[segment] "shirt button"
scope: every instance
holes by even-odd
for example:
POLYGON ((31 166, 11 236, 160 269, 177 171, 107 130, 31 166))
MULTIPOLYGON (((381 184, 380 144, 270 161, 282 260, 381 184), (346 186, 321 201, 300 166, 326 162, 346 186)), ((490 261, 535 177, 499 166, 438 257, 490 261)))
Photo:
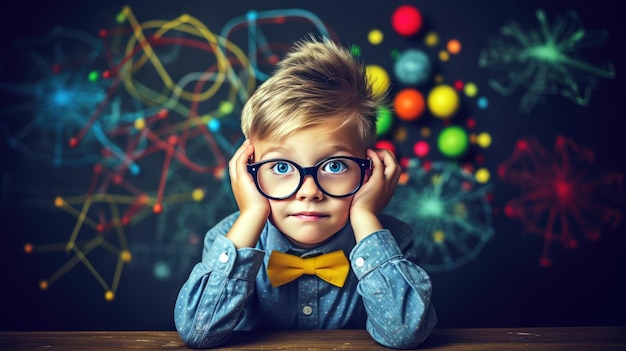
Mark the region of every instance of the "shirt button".
POLYGON ((361 257, 360 257, 356 259, 355 263, 357 267, 363 267, 365 263, 365 260, 361 257))
POLYGON ((228 260, 229 258, 227 253, 225 252, 221 254, 220 253, 219 259, 218 257, 219 261, 219 262, 224 263, 228 262, 228 260))
POLYGON ((311 306, 304 306, 302 310, 303 314, 308 316, 312 314, 313 310, 311 306))

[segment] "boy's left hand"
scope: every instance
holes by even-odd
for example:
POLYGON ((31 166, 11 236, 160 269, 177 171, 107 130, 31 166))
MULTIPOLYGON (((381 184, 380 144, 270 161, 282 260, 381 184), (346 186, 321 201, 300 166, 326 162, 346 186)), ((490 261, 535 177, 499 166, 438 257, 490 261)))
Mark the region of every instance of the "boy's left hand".
MULTIPOLYGON (((365 227, 364 221, 371 222, 376 215, 380 213, 388 203, 393 195, 401 173, 401 169, 394 155, 388 149, 376 149, 378 150, 367 149, 367 156, 373 161, 373 168, 369 177, 355 195, 352 202, 350 210, 350 218, 356 233, 355 225, 362 223, 359 227, 365 227)), ((362 228, 366 231, 374 231, 381 228, 362 228)), ((374 225, 377 223, 370 223, 374 225)))

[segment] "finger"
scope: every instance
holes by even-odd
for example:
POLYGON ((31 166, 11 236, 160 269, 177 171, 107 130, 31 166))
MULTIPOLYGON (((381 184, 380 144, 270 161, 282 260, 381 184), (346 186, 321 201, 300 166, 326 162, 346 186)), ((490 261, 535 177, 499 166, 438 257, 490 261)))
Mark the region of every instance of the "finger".
POLYGON ((229 170, 231 174, 231 177, 236 177, 238 173, 243 174, 247 172, 246 166, 249 158, 251 157, 254 151, 252 145, 249 140, 245 140, 243 144, 239 147, 229 162, 229 170))

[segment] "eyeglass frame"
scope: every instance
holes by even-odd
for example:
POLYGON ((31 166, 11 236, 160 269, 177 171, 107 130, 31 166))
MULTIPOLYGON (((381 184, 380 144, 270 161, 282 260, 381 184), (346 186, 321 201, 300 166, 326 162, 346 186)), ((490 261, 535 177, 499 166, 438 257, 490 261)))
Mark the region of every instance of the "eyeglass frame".
POLYGON ((259 192, 265 197, 272 200, 284 200, 289 198, 298 192, 302 186, 307 175, 311 176, 319 190, 326 195, 335 198, 342 198, 350 196, 354 194, 362 187, 365 176, 373 166, 373 160, 348 156, 332 156, 318 161, 314 166, 308 167, 303 167, 293 161, 285 159, 270 159, 252 163, 247 165, 247 170, 252 176, 259 192), (348 159, 354 161, 359 165, 361 172, 360 180, 357 187, 348 194, 337 196, 329 193, 319 184, 318 177, 319 168, 324 164, 335 159, 348 159), (295 190, 288 195, 287 196, 277 197, 270 196, 263 191, 258 180, 258 171, 262 165, 271 162, 286 162, 296 167, 300 175, 300 180, 295 190))

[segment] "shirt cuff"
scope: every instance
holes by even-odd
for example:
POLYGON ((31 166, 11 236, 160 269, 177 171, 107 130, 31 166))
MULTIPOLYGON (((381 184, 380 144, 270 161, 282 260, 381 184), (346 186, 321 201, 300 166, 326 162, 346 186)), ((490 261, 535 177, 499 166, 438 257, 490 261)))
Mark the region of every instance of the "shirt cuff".
POLYGON ((210 249, 203 259, 204 263, 208 266, 209 271, 218 272, 232 278, 240 279, 248 281, 254 281, 257 274, 262 264, 265 253, 261 250, 254 248, 245 248, 237 249, 231 241, 223 236, 217 236, 214 241, 210 249))
POLYGON ((359 280, 364 276, 382 264, 394 258, 402 257, 403 254, 390 231, 385 229, 374 232, 359 242, 353 249, 350 255, 351 267, 359 280))

